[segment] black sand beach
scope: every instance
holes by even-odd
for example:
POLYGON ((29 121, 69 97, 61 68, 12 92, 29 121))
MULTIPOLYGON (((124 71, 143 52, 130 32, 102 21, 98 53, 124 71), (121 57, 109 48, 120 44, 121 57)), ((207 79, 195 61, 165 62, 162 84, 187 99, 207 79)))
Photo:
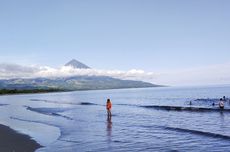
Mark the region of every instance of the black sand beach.
POLYGON ((40 147, 42 146, 40 145, 30 138, 29 136, 18 133, 15 131, 6 126, 0 124, 0 152, 33 152, 40 147))

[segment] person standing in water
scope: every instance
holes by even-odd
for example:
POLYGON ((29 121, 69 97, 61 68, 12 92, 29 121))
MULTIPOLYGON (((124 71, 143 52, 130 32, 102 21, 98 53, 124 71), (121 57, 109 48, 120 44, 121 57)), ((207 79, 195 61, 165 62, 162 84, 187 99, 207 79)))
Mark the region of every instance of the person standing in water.
POLYGON ((222 98, 221 97, 219 104, 220 109, 224 109, 224 102, 222 98))
POLYGON ((111 118, 112 114, 111 113, 112 104, 110 100, 111 99, 107 99, 106 107, 107 111, 107 114, 108 118, 111 118))

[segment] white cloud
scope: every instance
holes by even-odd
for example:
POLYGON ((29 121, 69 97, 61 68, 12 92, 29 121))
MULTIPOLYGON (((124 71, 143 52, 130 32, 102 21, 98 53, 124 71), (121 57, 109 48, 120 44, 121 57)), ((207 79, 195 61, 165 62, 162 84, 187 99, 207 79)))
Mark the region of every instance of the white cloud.
POLYGON ((33 73, 35 73, 37 70, 37 68, 32 66, 24 66, 13 64, 0 64, 0 78, 3 79, 9 78, 24 77, 31 77, 33 73))
POLYGON ((149 80, 155 77, 156 76, 154 73, 146 72, 142 70, 138 70, 134 69, 128 71, 112 70, 89 69, 76 69, 70 66, 63 66, 59 68, 53 68, 46 66, 24 66, 13 64, 0 64, 0 77, 1 79, 20 78, 24 78, 45 77, 56 77, 79 76, 87 75, 90 76, 109 76, 117 78, 125 79, 138 80, 149 80))
POLYGON ((199 85, 211 85, 226 84, 230 84, 230 64, 228 63, 226 64, 213 65, 209 66, 196 68, 190 69, 184 69, 175 71, 167 72, 160 74, 157 78, 155 82, 160 83, 158 84, 175 85, 179 86, 194 85, 192 86, 199 85))
POLYGON ((162 73, 146 72, 142 70, 133 69, 128 71, 112 70, 90 69, 75 69, 72 67, 63 66, 58 68, 53 68, 46 66, 25 66, 13 64, 0 64, 0 79, 21 78, 49 77, 57 77, 80 76, 86 75, 91 76, 108 76, 122 79, 137 80, 151 82, 155 84, 170 85, 174 86, 199 85, 226 84, 230 84, 230 64, 216 65, 206 67, 202 67, 198 68, 173 71, 169 71, 162 73))
POLYGON ((83 76, 83 75, 94 76, 109 76, 117 78, 126 79, 136 80, 151 79, 152 77, 156 77, 154 73, 148 73, 142 70, 138 70, 134 69, 128 71, 112 70, 91 69, 74 69, 73 67, 67 66, 63 66, 57 69, 47 67, 43 68, 41 68, 41 70, 37 72, 36 73, 35 75, 39 77, 57 77, 70 76, 74 76, 78 75, 83 76))

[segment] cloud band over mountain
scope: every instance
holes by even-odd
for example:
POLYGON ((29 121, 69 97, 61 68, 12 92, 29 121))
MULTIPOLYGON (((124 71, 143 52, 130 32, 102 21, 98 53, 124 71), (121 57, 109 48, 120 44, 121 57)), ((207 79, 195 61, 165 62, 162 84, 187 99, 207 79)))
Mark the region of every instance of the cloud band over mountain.
POLYGON ((134 69, 128 71, 114 70, 87 69, 77 69, 70 66, 64 66, 57 68, 52 68, 48 66, 25 66, 14 64, 0 64, 0 79, 23 78, 30 78, 45 77, 49 78, 56 77, 84 76, 84 75, 91 76, 108 76, 121 79, 130 80, 138 80, 164 85, 173 85, 177 86, 190 85, 202 85, 230 84, 230 64, 215 65, 206 67, 202 67, 198 68, 173 71, 168 71, 160 73, 146 72, 142 70, 138 70, 134 69))
POLYGON ((47 77, 60 77, 77 76, 81 76, 85 75, 90 76, 107 76, 124 79, 137 80, 143 80, 150 79, 154 78, 157 75, 151 72, 146 72, 142 70, 138 70, 134 69, 127 71, 113 70, 109 70, 89 69, 77 69, 70 66, 63 66, 59 68, 53 68, 46 66, 25 66, 14 64, 0 64, 0 79, 22 78, 26 78, 47 77))

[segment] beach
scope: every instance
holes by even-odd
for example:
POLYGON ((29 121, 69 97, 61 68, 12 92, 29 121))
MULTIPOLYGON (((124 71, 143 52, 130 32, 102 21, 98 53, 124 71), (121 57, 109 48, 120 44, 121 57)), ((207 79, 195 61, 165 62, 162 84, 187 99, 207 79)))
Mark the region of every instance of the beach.
POLYGON ((40 145, 29 137, 29 136, 18 133, 12 129, 6 126, 0 124, 0 151, 3 152, 32 152, 41 147, 41 145, 40 145))

